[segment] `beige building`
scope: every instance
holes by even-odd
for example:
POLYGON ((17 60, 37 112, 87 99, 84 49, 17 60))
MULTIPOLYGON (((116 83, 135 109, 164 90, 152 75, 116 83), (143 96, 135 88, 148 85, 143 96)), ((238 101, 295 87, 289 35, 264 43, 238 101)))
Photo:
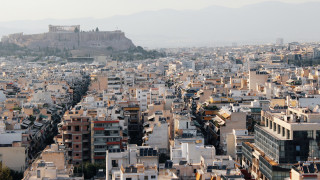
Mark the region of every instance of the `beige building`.
POLYGON ((66 151, 64 146, 61 146, 56 144, 52 144, 51 146, 46 148, 42 153, 34 162, 24 173, 24 177, 23 180, 41 180, 45 179, 52 180, 62 179, 67 180, 83 180, 83 177, 75 177, 73 173, 73 165, 68 163, 69 159, 66 151))
POLYGON ((242 142, 253 142, 254 138, 254 136, 253 135, 249 135, 248 130, 244 129, 233 129, 232 133, 227 134, 227 155, 229 155, 238 162, 242 161, 241 160, 242 152, 242 142))
POLYGON ((249 89, 253 91, 258 91, 259 88, 257 87, 260 85, 264 85, 268 78, 269 74, 267 72, 263 71, 258 71, 255 69, 251 69, 249 73, 249 89))
POLYGON ((220 129, 220 146, 225 154, 226 152, 227 154, 227 134, 232 133, 233 131, 233 129, 246 129, 246 122, 247 114, 244 112, 232 112, 232 113, 225 111, 226 112, 216 117, 213 119, 220 123, 221 124, 220 129))
POLYGON ((106 180, 113 180, 117 179, 126 180, 126 178, 130 178, 133 180, 144 180, 144 178, 152 180, 158 179, 157 178, 158 169, 157 171, 158 159, 158 150, 147 146, 138 146, 134 144, 128 145, 127 150, 121 150, 119 151, 115 150, 111 150, 107 151, 106 156, 106 180))
POLYGON ((0 129, 3 133, 0 133, 0 143, 2 147, 0 147, 0 161, 1 161, 8 167, 16 171, 24 171, 27 165, 28 159, 28 155, 27 157, 28 152, 27 148, 22 146, 21 141, 22 143, 22 133, 20 132, 8 132, 4 131, 4 125, 1 120, 0 123, 0 129))

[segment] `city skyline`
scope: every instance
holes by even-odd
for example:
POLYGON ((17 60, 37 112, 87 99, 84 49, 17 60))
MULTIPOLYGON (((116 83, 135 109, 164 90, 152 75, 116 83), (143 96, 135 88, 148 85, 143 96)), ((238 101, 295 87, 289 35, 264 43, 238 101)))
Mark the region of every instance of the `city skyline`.
MULTIPOLYGON (((83 18, 79 17, 75 19, 57 19, 27 20, 4 22, 0 22, 0 36, 4 36, 15 33, 36 34, 47 32, 48 25, 81 25, 81 31, 91 31, 97 27, 102 31, 109 31, 120 30, 122 31, 139 46, 150 48, 191 47, 201 47, 206 46, 210 47, 225 46, 229 46, 235 43, 242 45, 274 43, 276 39, 280 37, 284 39, 284 42, 313 42, 320 41, 319 31, 320 27, 317 21, 317 12, 320 7, 320 2, 314 2, 298 4, 268 1, 244 6, 240 8, 229 8, 221 6, 211 6, 197 10, 178 10, 166 9, 154 11, 145 11, 128 15, 121 15, 104 18, 83 18)), ((56 13, 62 13, 62 10, 57 10, 56 13)))
POLYGON ((13 0, 2 2, 0 9, 0 180, 88 180, 254 180, 320 180, 320 30, 319 18, 320 0, 134 0, 66 0, 13 0))

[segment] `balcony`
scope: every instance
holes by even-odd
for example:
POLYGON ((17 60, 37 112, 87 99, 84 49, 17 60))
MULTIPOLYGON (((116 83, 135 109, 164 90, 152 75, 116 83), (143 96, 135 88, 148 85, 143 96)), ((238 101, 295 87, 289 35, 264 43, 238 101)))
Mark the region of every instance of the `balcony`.
POLYGON ((105 129, 105 131, 110 130, 120 130, 120 126, 115 126, 111 127, 105 127, 104 131, 105 129))
POLYGON ((113 142, 108 142, 105 144, 110 145, 120 145, 120 142, 115 141, 113 142))
POLYGON ((72 139, 65 139, 65 141, 63 142, 70 143, 72 142, 72 139))
POLYGON ((94 152, 106 152, 106 148, 96 148, 95 147, 94 152))
POLYGON ((78 156, 73 156, 72 159, 75 160, 82 160, 82 157, 78 156))
POLYGON ((104 141, 96 141, 95 140, 94 145, 105 145, 107 143, 104 141))
POLYGON ((113 133, 111 134, 105 134, 105 136, 110 137, 111 136, 115 137, 119 137, 121 135, 118 133, 113 133))
POLYGON ((66 130, 68 131, 63 131, 63 134, 72 134, 72 131, 70 130, 66 130))

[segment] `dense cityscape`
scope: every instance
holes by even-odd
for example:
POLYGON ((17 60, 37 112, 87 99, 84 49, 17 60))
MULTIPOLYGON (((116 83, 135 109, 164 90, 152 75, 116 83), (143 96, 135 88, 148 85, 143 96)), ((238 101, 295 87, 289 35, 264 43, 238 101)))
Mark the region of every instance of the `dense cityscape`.
POLYGON ((149 51, 134 45, 121 31, 101 32, 97 28, 91 32, 81 32, 79 26, 50 26, 48 34, 32 35, 14 34, 2 38, 0 65, 0 159, 1 163, 0 179, 47 180, 61 179, 66 180, 94 179, 99 180, 168 180, 172 179, 193 180, 237 180, 246 179, 279 180, 320 179, 320 43, 302 43, 296 42, 284 43, 284 38, 278 38, 273 44, 259 45, 236 45, 220 47, 166 48, 149 51))

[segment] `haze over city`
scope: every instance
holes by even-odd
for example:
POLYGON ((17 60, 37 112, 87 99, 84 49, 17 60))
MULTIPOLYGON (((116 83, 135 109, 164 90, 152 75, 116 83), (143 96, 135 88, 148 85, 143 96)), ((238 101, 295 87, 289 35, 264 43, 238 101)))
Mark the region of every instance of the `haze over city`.
POLYGON ((319 17, 317 11, 320 7, 320 1, 286 0, 279 1, 249 0, 237 0, 217 1, 202 0, 198 1, 188 0, 161 1, 155 0, 151 1, 143 0, 133 1, 129 0, 115 1, 78 1, 46 1, 41 0, 29 1, 17 1, 6 1, 0 8, 0 36, 16 32, 22 32, 29 34, 46 32, 46 26, 49 24, 81 24, 83 30, 91 30, 92 27, 99 27, 104 30, 114 30, 119 29, 125 32, 127 36, 133 40, 139 45, 150 48, 175 47, 208 46, 219 46, 230 45, 234 42, 241 44, 253 44, 270 43, 274 42, 276 38, 283 37, 287 41, 294 41, 309 42, 314 40, 319 41, 320 39, 318 33, 320 26, 317 22, 319 17))

